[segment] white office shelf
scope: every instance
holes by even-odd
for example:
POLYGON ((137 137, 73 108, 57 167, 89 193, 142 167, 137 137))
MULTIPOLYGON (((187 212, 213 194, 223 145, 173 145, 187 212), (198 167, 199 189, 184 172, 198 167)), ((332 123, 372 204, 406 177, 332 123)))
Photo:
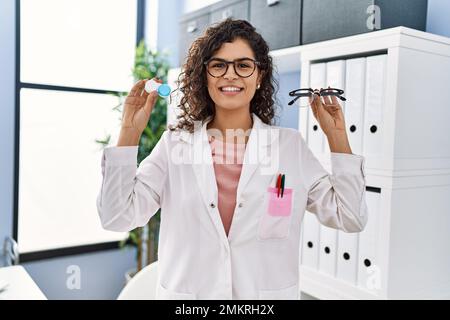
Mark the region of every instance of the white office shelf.
MULTIPOLYGON (((342 104, 352 151, 365 157, 365 175, 368 188, 366 196, 370 220, 365 230, 359 234, 345 234, 320 225, 313 214, 306 212, 302 232, 300 284, 302 291, 321 299, 450 299, 450 254, 448 249, 450 241, 450 143, 448 131, 450 116, 450 39, 403 27, 389 29, 276 51, 271 54, 283 70, 301 70, 301 87, 339 86, 346 91, 347 102, 342 104), (351 258, 344 261, 342 253, 350 253, 351 258), (364 260, 371 262, 371 269, 364 266, 364 260), (356 126, 356 132, 348 130, 352 124, 356 126), (331 249, 328 254, 324 253, 324 245, 331 249), (378 129, 374 132, 369 131, 374 126, 378 129), (373 278, 378 286, 373 288, 373 278)), ((313 130, 317 123, 309 108, 301 108, 299 114, 299 127, 310 148, 327 170, 331 170, 328 143, 321 130, 313 130)))
POLYGON ((417 48, 417 39, 423 39, 429 41, 428 45, 437 48, 438 52, 442 49, 444 54, 448 54, 448 49, 440 47, 440 44, 450 44, 449 38, 420 31, 404 27, 398 27, 371 32, 332 40, 286 48, 269 51, 271 55, 279 73, 292 72, 301 70, 301 54, 305 55, 303 59, 309 59, 307 55, 313 55, 315 59, 321 59, 330 56, 346 55, 349 48, 356 42, 365 42, 365 47, 360 53, 373 51, 379 49, 379 46, 374 43, 383 37, 386 42, 386 37, 391 37, 392 40, 400 35, 411 37, 411 39, 403 38, 403 47, 417 48), (341 50, 332 53, 328 52, 336 49, 341 50), (320 49, 320 53, 316 52, 320 49))
POLYGON ((314 297, 319 297, 320 299, 333 300, 355 300, 359 299, 370 300, 374 300, 379 299, 377 295, 369 291, 362 287, 348 283, 348 282, 318 271, 309 267, 303 266, 300 267, 301 279, 301 291, 309 294, 314 297))

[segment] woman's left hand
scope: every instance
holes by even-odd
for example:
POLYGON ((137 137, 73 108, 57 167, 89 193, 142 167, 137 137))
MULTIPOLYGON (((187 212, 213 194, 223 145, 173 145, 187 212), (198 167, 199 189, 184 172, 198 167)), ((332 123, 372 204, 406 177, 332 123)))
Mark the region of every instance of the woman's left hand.
POLYGON ((325 96, 321 97, 316 95, 314 100, 311 105, 314 116, 317 120, 321 128, 327 137, 339 133, 345 133, 345 124, 344 115, 341 107, 338 101, 337 97, 333 96, 325 96))

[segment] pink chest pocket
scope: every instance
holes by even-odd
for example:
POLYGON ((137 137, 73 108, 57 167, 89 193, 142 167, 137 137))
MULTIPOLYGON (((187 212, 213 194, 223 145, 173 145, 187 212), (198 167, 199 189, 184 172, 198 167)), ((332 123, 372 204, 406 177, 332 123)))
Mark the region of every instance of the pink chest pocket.
POLYGON ((284 190, 283 197, 281 197, 281 191, 279 198, 277 195, 277 188, 270 187, 266 190, 269 192, 268 207, 268 214, 272 216, 289 216, 292 211, 292 188, 285 188, 284 190))

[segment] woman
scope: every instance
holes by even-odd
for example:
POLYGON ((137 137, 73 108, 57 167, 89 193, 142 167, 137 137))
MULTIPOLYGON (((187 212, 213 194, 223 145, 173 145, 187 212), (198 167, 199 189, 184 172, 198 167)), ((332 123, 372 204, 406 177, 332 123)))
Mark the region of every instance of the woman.
POLYGON ((152 152, 137 168, 137 147, 141 133, 146 126, 157 97, 156 91, 150 94, 143 91, 145 80, 135 84, 125 102, 121 131, 117 146, 105 148, 103 160, 103 182, 97 205, 103 228, 114 231, 128 231, 145 224, 161 207, 161 220, 159 244, 159 282, 156 295, 162 299, 297 299, 299 295, 299 239, 301 222, 306 209, 315 214, 323 225, 349 232, 360 232, 367 222, 363 157, 352 154, 346 134, 343 114, 338 102, 316 96, 311 107, 329 141, 333 174, 329 175, 314 156, 297 130, 282 128, 271 125, 274 115, 274 86, 272 64, 267 44, 248 22, 229 19, 208 29, 191 47, 180 78, 183 95, 180 105, 181 112, 177 126, 166 131, 152 152), (280 188, 279 174, 284 174, 283 188, 280 188))

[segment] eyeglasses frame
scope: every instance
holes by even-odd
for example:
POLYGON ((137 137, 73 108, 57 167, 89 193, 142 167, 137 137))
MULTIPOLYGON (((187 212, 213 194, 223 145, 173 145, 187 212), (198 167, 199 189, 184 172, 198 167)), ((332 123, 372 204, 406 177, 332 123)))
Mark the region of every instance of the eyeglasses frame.
POLYGON ((299 88, 301 89, 296 89, 289 92, 289 96, 295 96, 295 98, 288 103, 288 105, 292 105, 295 101, 302 97, 307 97, 311 96, 311 93, 320 96, 335 96, 341 100, 342 101, 346 101, 346 98, 341 95, 344 94, 344 90, 336 88, 328 88, 317 90, 315 90, 311 88, 299 88), (297 91, 302 91, 306 92, 304 94, 300 93, 297 93, 297 91), (325 91, 330 91, 333 90, 337 92, 327 92, 325 91))
POLYGON ((259 68, 261 64, 260 62, 250 58, 241 58, 230 61, 220 58, 215 58, 213 57, 204 62, 205 67, 208 74, 215 78, 219 78, 222 77, 228 72, 229 64, 232 63, 233 65, 234 70, 236 74, 237 75, 242 78, 247 78, 253 75, 253 74, 258 66, 259 68), (255 65, 255 66, 252 72, 249 76, 244 77, 239 74, 236 70, 236 65, 235 63, 240 61, 244 61, 245 60, 251 60, 255 65), (207 64, 213 60, 217 60, 226 63, 226 69, 224 73, 220 76, 215 76, 210 73, 207 64))

